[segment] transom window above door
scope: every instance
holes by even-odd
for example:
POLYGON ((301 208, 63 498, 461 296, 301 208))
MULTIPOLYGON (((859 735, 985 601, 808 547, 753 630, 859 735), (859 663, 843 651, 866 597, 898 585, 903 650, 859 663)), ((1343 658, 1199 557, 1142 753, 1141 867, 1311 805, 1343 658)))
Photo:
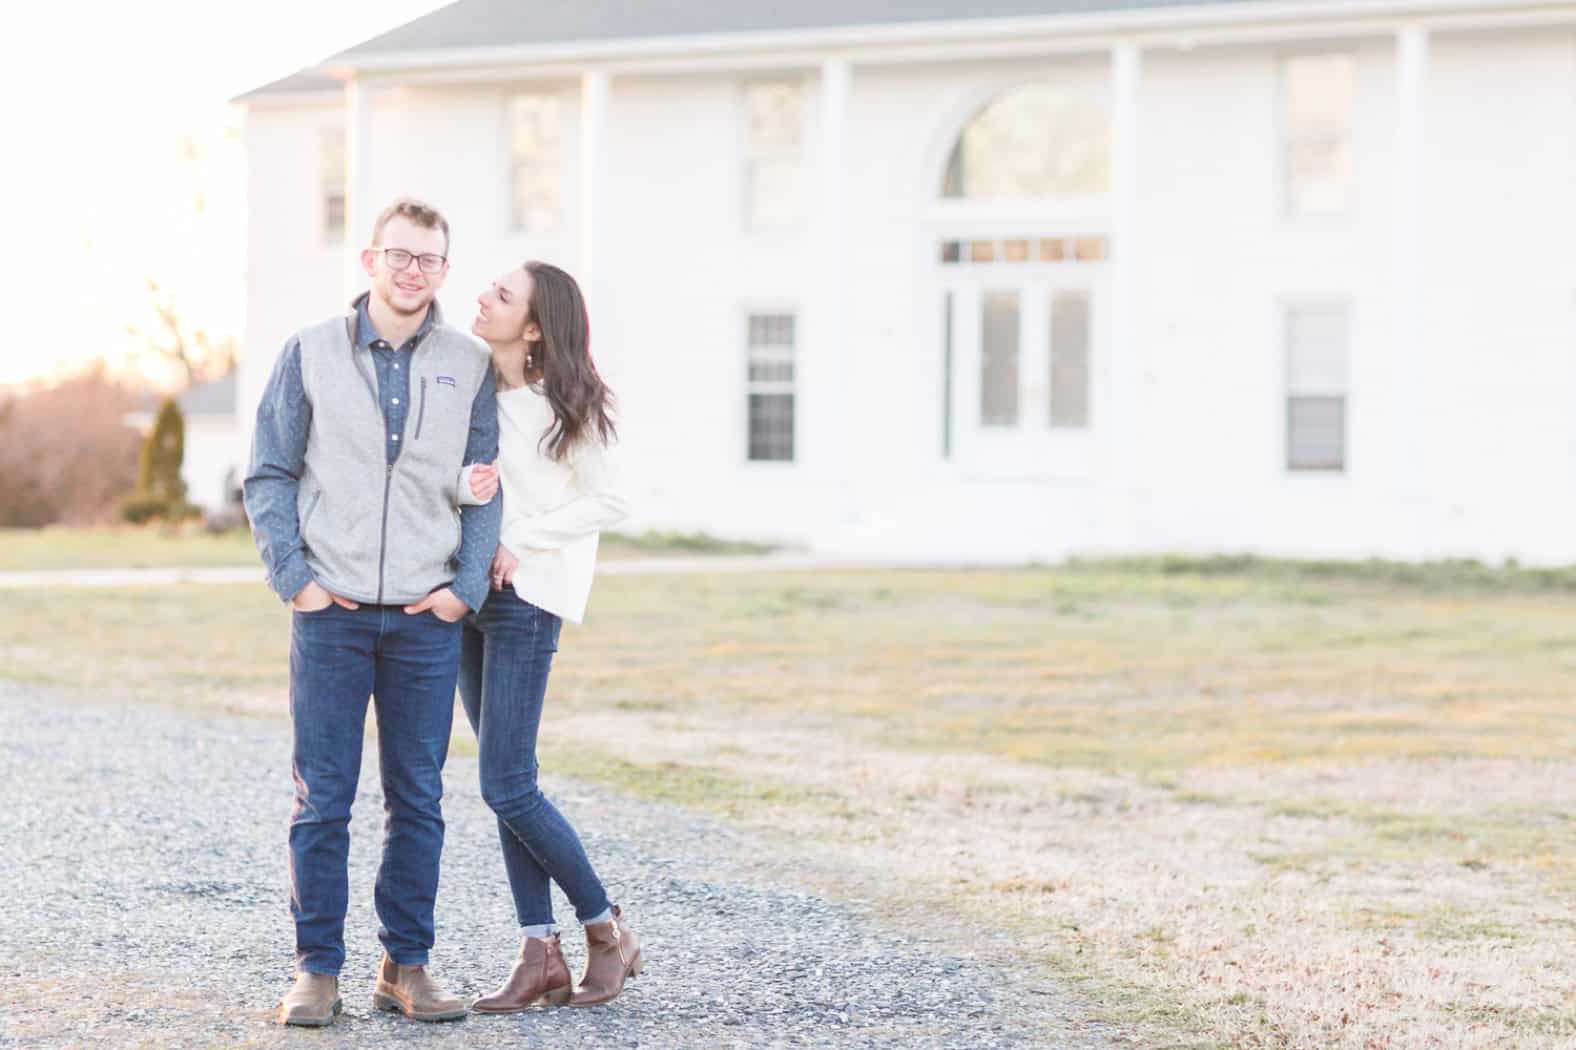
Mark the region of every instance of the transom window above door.
POLYGON ((1026 263, 1105 262, 1111 257, 1109 239, 1101 235, 1081 235, 1061 237, 1021 237, 944 240, 940 242, 940 260, 943 264, 980 263, 1026 263))

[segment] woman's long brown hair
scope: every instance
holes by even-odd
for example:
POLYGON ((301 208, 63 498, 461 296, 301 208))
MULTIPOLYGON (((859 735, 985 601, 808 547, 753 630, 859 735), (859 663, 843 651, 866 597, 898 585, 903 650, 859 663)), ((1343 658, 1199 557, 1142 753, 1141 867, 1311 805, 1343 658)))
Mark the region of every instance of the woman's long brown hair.
POLYGON ((554 414, 554 421, 540 438, 552 459, 562 462, 578 441, 594 436, 605 445, 617 435, 610 413, 615 399, 597 371, 590 354, 590 326, 585 300, 577 283, 566 271, 544 262, 530 261, 523 266, 533 280, 527 321, 534 319, 541 332, 541 341, 529 344, 535 371, 541 375, 544 392, 554 414))

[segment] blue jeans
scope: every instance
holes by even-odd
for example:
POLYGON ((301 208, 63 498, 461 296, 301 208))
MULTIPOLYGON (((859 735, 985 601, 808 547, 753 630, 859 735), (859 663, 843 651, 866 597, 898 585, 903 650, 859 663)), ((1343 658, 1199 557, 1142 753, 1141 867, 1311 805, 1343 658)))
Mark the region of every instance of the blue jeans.
POLYGON ((550 880, 558 882, 582 921, 596 917, 609 908, 607 896, 574 829, 537 787, 536 744, 553 653, 557 650, 561 620, 507 590, 490 592, 481 610, 466 619, 462 641, 459 684, 462 703, 480 744, 480 793, 497 817, 500 839, 518 921, 523 926, 553 923, 550 880))
POLYGON ((368 698, 373 697, 386 818, 383 850, 375 887, 375 904, 380 923, 379 937, 392 960, 403 965, 425 965, 434 939, 434 905, 444 833, 441 777, 450 737, 461 625, 445 623, 430 612, 408 616, 400 607, 365 605, 353 611, 334 604, 319 612, 292 612, 290 705, 294 731, 295 805, 289 832, 291 908, 295 923, 297 969, 336 975, 343 964, 350 818, 359 777, 368 698))

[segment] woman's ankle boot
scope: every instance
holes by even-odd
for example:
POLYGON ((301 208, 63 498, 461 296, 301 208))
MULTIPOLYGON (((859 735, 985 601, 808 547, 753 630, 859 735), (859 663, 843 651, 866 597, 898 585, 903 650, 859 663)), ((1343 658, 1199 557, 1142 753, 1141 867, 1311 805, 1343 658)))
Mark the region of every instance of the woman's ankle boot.
POLYGON ((611 908, 613 917, 609 922, 586 925, 587 949, 586 967, 578 989, 569 1001, 571 1006, 593 1006, 608 1002, 620 993, 626 980, 639 974, 644 966, 638 939, 622 916, 620 908, 616 905, 611 908))
POLYGON ((478 1013, 510 1013, 522 1011, 537 1004, 562 1005, 571 995, 571 976, 561 950, 559 935, 555 933, 545 939, 530 937, 524 939, 520 953, 505 984, 490 995, 476 1001, 471 1009, 478 1013))

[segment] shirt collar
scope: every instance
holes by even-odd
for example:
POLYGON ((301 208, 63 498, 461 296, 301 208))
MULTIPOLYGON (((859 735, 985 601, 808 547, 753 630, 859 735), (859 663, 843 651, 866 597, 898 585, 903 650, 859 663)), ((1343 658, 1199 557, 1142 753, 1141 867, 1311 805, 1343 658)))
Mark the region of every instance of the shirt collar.
MULTIPOLYGON (((357 348, 367 349, 380 338, 371 322, 368 309, 371 292, 364 292, 353 301, 356 314, 355 341, 357 348)), ((415 341, 419 344, 440 319, 438 304, 434 301, 429 307, 426 315, 414 336, 415 341)))

